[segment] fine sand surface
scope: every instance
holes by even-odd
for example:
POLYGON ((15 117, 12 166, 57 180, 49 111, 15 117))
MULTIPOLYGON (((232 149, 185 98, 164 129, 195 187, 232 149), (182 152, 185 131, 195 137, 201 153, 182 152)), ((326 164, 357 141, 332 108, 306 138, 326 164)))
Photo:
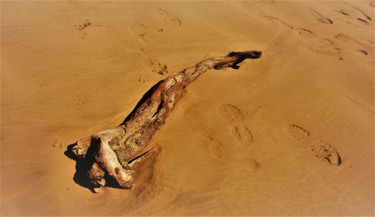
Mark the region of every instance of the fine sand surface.
POLYGON ((311 1, 201 2, 159 2, 103 1, 99 2, 57 1, 1 1, 1 215, 374 215, 374 1, 337 1, 315 2, 311 1), (191 85, 163 127, 155 134, 150 144, 160 144, 161 153, 137 166, 134 189, 130 190, 106 188, 98 195, 73 181, 75 162, 64 154, 68 145, 83 137, 118 126, 131 111, 146 91, 158 81, 209 57, 224 55, 231 51, 253 50, 263 50, 263 58, 243 61, 240 69, 210 70, 191 85), (318 158, 325 151, 329 154, 339 154, 342 161, 340 165, 318 158))

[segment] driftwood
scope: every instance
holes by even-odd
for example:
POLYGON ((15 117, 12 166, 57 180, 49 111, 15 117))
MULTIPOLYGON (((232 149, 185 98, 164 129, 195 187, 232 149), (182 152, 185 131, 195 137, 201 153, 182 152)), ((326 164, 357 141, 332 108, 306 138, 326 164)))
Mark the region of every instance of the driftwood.
POLYGON ((246 51, 244 52, 231 52, 227 56, 210 58, 165 79, 160 81, 149 90, 139 102, 135 108, 122 124, 113 129, 100 132, 89 137, 80 140, 69 148, 69 151, 82 160, 86 162, 87 166, 86 175, 96 192, 101 187, 105 186, 108 179, 114 180, 120 188, 131 188, 133 184, 133 180, 131 167, 134 159, 141 160, 145 155, 139 156, 153 135, 165 121, 168 116, 175 106, 176 102, 183 96, 185 88, 208 69, 220 69, 228 67, 239 68, 238 64, 247 58, 254 59, 261 57, 261 51, 246 51))

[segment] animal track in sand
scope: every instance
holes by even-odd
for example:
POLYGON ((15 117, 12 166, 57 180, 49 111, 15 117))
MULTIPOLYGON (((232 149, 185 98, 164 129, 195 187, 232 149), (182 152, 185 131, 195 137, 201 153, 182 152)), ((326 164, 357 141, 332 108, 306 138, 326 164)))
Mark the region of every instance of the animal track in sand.
POLYGON ((77 96, 76 94, 75 100, 75 104, 78 105, 82 105, 87 104, 89 100, 88 99, 87 95, 83 94, 78 94, 77 96))
POLYGON ((54 148, 59 148, 61 150, 64 146, 62 143, 55 139, 53 139, 51 143, 51 146, 54 148))
POLYGON ((48 82, 47 82, 44 80, 36 80, 37 85, 41 88, 47 87, 48 86, 48 82))
POLYGON ((156 60, 151 60, 153 69, 152 68, 152 72, 154 72, 158 74, 163 75, 167 73, 168 73, 167 65, 166 64, 162 64, 160 61, 156 60))
POLYGON ((303 140, 307 139, 310 135, 310 133, 305 129, 298 125, 294 124, 290 124, 287 129, 287 133, 293 138, 297 140, 303 140))
POLYGON ((98 10, 98 7, 96 6, 92 6, 88 7, 88 10, 90 11, 94 11, 98 10))
POLYGON ((311 13, 317 21, 318 21, 325 24, 333 24, 333 21, 330 19, 322 15, 318 12, 315 10, 311 9, 311 13))
POLYGON ((75 26, 77 30, 83 30, 87 28, 92 26, 92 22, 90 20, 86 20, 82 23, 84 24, 77 25, 73 25, 75 26))
MULTIPOLYGON (((151 58, 151 56, 142 48, 141 47, 141 52, 146 56, 148 60, 151 65, 152 69, 152 72, 162 75, 168 73, 168 68, 166 64, 165 63, 161 63, 159 60, 151 58)), ((148 63, 147 65, 149 66, 148 63)))
POLYGON ((145 83, 149 80, 143 77, 144 76, 140 76, 135 80, 133 80, 133 83, 145 83))
POLYGON ((220 106, 218 110, 221 116, 228 120, 233 121, 240 121, 244 120, 244 115, 242 111, 237 107, 231 104, 224 104, 220 106))
POLYGON ((333 147, 329 144, 323 141, 318 141, 320 142, 314 143, 315 144, 311 145, 311 149, 317 158, 325 161, 332 165, 337 166, 339 166, 342 162, 341 158, 339 154, 334 147, 333 147))
POLYGON ((80 38, 83 40, 87 37, 88 33, 88 31, 86 30, 90 29, 94 30, 98 27, 100 27, 102 26, 98 24, 94 24, 91 20, 87 19, 83 22, 84 23, 78 25, 74 25, 74 26, 78 32, 79 30, 80 32, 80 38))
POLYGON ((95 24, 91 21, 88 19, 86 19, 83 23, 78 25, 75 25, 73 26, 77 29, 76 30, 80 31, 85 30, 89 28, 98 27, 102 26, 98 24, 95 24))

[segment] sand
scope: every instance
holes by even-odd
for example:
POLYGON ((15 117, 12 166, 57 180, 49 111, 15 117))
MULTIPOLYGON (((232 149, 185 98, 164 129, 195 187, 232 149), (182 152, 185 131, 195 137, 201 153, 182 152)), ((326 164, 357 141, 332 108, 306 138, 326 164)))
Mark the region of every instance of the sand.
POLYGON ((199 2, 161 2, 103 1, 99 2, 57 1, 1 1, 1 215, 374 215, 374 1, 337 1, 315 2, 311 1, 199 2), (75 162, 64 154, 68 145, 83 137, 114 127, 121 123, 148 89, 158 81, 208 57, 224 55, 231 51, 258 49, 264 51, 261 59, 244 61, 239 69, 211 70, 192 84, 162 128, 154 136, 150 145, 160 144, 161 153, 136 167, 135 187, 131 190, 107 188, 97 195, 74 181, 75 162), (343 162, 338 166, 318 158, 320 147, 339 154, 343 162))

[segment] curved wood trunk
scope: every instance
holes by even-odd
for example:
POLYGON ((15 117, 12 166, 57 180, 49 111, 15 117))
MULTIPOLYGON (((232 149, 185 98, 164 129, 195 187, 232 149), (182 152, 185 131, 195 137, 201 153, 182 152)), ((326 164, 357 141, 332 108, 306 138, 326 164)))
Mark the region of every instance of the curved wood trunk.
POLYGON ((132 188, 133 180, 129 163, 138 156, 144 149, 154 133, 164 124, 166 119, 175 106, 178 100, 183 96, 185 88, 207 70, 212 69, 220 69, 228 67, 239 68, 238 64, 247 58, 254 59, 261 57, 261 51, 247 51, 243 52, 231 52, 227 56, 210 58, 165 79, 160 81, 149 90, 139 102, 131 114, 127 117, 123 123, 114 129, 103 131, 86 138, 80 140, 69 150, 75 155, 88 162, 90 166, 87 172, 87 176, 95 190, 106 185, 106 175, 112 177, 121 188, 132 188))

